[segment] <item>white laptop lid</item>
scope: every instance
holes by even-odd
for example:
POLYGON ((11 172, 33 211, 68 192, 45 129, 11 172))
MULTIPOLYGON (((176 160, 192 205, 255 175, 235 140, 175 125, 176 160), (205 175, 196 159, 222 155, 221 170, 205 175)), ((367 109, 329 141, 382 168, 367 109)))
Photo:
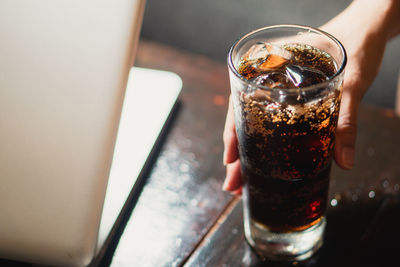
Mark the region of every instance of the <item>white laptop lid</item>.
POLYGON ((99 231, 102 211, 126 83, 138 36, 144 4, 143 0, 43 0, 39 1, 17 0, 1 0, 0 5, 0 116, 0 257, 52 265, 83 266, 89 263, 98 251, 110 227, 105 226, 102 235, 99 231))

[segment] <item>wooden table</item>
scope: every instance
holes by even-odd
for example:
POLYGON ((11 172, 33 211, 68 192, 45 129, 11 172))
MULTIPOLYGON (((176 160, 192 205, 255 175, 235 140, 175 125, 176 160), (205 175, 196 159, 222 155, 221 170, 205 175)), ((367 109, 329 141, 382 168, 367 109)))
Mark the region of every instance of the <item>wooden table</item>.
POLYGON ((183 91, 180 98, 181 106, 158 155, 111 259, 111 266, 284 266, 288 265, 319 266, 382 266, 396 259, 397 242, 400 238, 400 180, 400 121, 391 110, 362 106, 359 113, 359 130, 355 168, 351 171, 344 171, 333 167, 329 199, 330 203, 327 215, 328 224, 324 247, 315 257, 304 263, 279 264, 260 260, 249 248, 244 239, 242 225, 242 205, 240 199, 220 190, 226 173, 222 163, 223 144, 222 135, 229 92, 229 83, 226 66, 206 58, 152 43, 141 42, 136 65, 172 71, 178 73, 183 78, 183 91))
POLYGON ((101 261, 100 266, 258 266, 397 266, 397 242, 400 238, 400 145, 400 121, 392 111, 363 105, 359 113, 359 130, 355 168, 349 172, 333 167, 327 216, 328 222, 325 244, 318 254, 306 262, 276 263, 258 258, 246 244, 243 233, 241 199, 220 190, 226 173, 221 159, 223 151, 222 134, 229 91, 227 67, 202 56, 195 55, 151 42, 141 41, 137 56, 136 65, 144 67, 174 71, 183 78, 183 89, 178 108, 155 158, 144 179, 139 193, 135 195, 117 235, 101 261))

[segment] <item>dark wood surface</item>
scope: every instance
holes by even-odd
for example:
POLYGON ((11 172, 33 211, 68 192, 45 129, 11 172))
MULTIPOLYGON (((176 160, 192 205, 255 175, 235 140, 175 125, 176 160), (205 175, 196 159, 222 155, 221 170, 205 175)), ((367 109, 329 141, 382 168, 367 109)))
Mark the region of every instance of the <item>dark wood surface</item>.
POLYGON ((357 142, 356 164, 352 171, 344 171, 335 166, 332 172, 327 216, 328 224, 323 248, 313 257, 306 262, 278 263, 258 258, 251 250, 245 241, 242 226, 242 205, 239 200, 213 233, 207 236, 187 262, 187 266, 361 266, 397 266, 398 241, 400 237, 400 197, 399 193, 400 179, 400 144, 398 140, 400 136, 400 120, 394 116, 392 111, 370 107, 362 106, 360 110, 359 125, 359 134, 357 142))
MULTIPOLYGON (((400 142, 400 121, 392 111, 366 106, 361 107, 359 117, 359 133, 357 141, 356 166, 351 172, 333 168, 329 198, 330 202, 327 215, 328 222, 325 244, 318 254, 306 262, 276 263, 258 258, 247 245, 243 236, 241 199, 221 190, 225 174, 222 158, 223 149, 222 134, 229 91, 229 80, 226 66, 215 62, 207 58, 154 43, 141 41, 135 65, 176 72, 183 79, 183 89, 179 106, 151 165, 146 173, 139 191, 135 195, 113 241, 98 265, 103 266, 301 266, 391 266, 389 262, 397 262, 397 242, 400 238, 400 142)), ((0 260, 0 266, 31 266, 28 264, 0 260)))

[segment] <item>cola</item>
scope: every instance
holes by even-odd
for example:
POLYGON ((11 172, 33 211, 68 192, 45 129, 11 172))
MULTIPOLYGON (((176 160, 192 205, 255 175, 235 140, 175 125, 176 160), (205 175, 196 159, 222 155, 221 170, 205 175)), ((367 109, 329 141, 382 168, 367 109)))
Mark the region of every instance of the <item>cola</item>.
POLYGON ((267 43, 259 42, 251 48, 242 58, 237 69, 245 80, 251 81, 248 90, 240 92, 237 100, 240 107, 237 112, 239 117, 237 128, 242 177, 244 184, 243 196, 250 214, 251 223, 274 232, 290 232, 304 230, 320 221, 326 209, 329 180, 339 108, 341 90, 325 90, 331 78, 337 71, 337 64, 329 54, 312 46, 300 44, 285 44, 281 46, 275 46, 267 43))

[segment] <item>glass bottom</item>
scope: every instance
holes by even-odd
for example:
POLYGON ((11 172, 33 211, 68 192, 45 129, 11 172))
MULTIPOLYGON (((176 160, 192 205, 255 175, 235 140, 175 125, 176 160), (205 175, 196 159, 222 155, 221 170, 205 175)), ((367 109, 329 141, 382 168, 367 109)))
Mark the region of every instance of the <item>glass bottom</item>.
POLYGON ((319 222, 306 230, 284 233, 278 233, 269 231, 267 228, 245 216, 245 235, 248 242, 259 255, 272 260, 281 261, 299 261, 309 259, 322 245, 324 232, 326 225, 326 220, 323 216, 319 222))

